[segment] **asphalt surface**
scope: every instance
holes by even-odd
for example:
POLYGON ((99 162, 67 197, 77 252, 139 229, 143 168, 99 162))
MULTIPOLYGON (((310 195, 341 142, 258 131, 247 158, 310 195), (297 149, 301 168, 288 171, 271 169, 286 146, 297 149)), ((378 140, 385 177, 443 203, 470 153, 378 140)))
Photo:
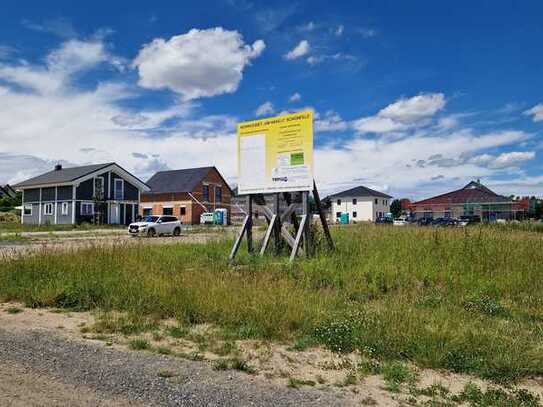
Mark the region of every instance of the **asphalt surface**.
POLYGON ((254 376, 235 371, 216 371, 207 363, 190 361, 143 351, 125 351, 109 347, 102 343, 73 341, 41 330, 9 331, 0 327, 0 369, 8 378, 17 375, 17 382, 0 388, 0 401, 8 406, 31 405, 92 405, 197 406, 342 406, 349 404, 337 394, 314 389, 292 389, 283 384, 270 384, 254 376), (44 387, 55 393, 55 386, 37 386, 40 382, 53 383, 69 395, 62 398, 58 389, 52 402, 47 404, 45 395, 40 399, 44 387), (17 384, 26 386, 23 391, 16 391, 17 384), (160 372, 167 372, 172 377, 161 377, 160 372), (81 388, 81 394, 73 393, 81 388))

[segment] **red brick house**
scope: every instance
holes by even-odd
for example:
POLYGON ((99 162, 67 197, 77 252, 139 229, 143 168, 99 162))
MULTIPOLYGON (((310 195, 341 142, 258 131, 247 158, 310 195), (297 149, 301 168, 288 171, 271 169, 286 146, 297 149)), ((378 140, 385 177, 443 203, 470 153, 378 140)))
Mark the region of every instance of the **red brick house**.
POLYGON ((500 219, 510 220, 515 219, 520 212, 525 212, 513 200, 507 197, 497 194, 482 184, 478 181, 472 181, 461 189, 439 195, 416 202, 411 203, 411 212, 417 219, 422 218, 457 218, 463 215, 479 215, 483 221, 490 221, 500 219))
POLYGON ((186 169, 156 172, 147 182, 151 190, 141 194, 140 215, 172 215, 177 217, 185 224, 200 224, 200 214, 207 212, 212 212, 216 209, 222 208, 226 209, 230 220, 232 190, 217 169, 213 167, 190 168, 186 169))

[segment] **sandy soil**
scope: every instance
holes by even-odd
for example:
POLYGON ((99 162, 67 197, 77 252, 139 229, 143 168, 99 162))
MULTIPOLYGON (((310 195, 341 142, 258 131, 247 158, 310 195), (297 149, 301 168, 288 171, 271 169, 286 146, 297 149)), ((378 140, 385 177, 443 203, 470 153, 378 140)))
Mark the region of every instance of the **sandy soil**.
MULTIPOLYGON (((381 375, 362 376, 356 371, 356 366, 363 358, 358 354, 338 355, 319 348, 302 351, 295 351, 287 344, 279 344, 252 340, 234 341, 232 349, 224 353, 224 343, 212 326, 202 325, 191 328, 190 333, 182 338, 173 338, 167 334, 167 328, 176 325, 175 321, 161 321, 161 328, 153 332, 136 336, 146 338, 153 348, 166 348, 175 355, 190 359, 197 355, 206 363, 213 365, 220 359, 239 358, 247 361, 256 373, 252 376, 257 382, 286 388, 293 379, 304 381, 311 384, 299 386, 323 391, 340 399, 342 403, 355 405, 368 404, 387 406, 402 405, 411 397, 406 387, 399 393, 389 392, 381 375), (353 382, 347 383, 347 379, 354 374, 356 378, 353 382)), ((128 351, 128 342, 134 337, 126 337, 122 335, 97 333, 93 327, 97 320, 92 313, 69 313, 45 309, 27 309, 12 315, 6 311, 14 307, 22 309, 21 304, 0 304, 0 326, 13 331, 23 332, 30 329, 62 336, 74 341, 106 344, 110 347, 122 351, 128 351)), ((484 389, 490 385, 477 378, 468 376, 438 371, 416 369, 419 375, 418 387, 421 388, 440 383, 454 393, 459 393, 465 385, 472 382, 484 389)), ((543 380, 534 380, 523 381, 519 386, 543 397, 543 380)), ((21 384, 14 389, 26 387, 23 379, 21 384)), ((37 381, 36 392, 41 391, 37 381)), ((418 401, 426 401, 424 397, 420 396, 418 401)), ((0 386, 0 394, 5 391, 0 386)), ((123 403, 117 399, 115 403, 123 403)), ((120 316, 115 314, 111 318, 120 316)))
POLYGON ((27 407, 34 406, 39 407, 74 406, 127 407, 132 406, 136 407, 142 404, 126 400, 100 397, 96 392, 83 386, 75 386, 58 381, 44 375, 38 374, 29 369, 12 362, 8 363, 0 361, 0 406, 27 407))

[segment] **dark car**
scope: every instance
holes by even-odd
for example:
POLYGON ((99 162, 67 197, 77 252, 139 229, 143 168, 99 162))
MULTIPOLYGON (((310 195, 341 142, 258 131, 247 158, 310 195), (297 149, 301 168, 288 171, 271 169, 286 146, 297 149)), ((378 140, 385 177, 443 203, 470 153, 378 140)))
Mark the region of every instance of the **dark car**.
POLYGON ((393 223, 393 219, 388 217, 378 217, 375 222, 377 224, 391 224, 393 223))
POLYGON ((417 222, 419 226, 427 226, 433 223, 433 218, 422 218, 417 221, 417 222))
POLYGON ((446 226, 447 219, 443 218, 437 218, 430 223, 434 226, 446 226))

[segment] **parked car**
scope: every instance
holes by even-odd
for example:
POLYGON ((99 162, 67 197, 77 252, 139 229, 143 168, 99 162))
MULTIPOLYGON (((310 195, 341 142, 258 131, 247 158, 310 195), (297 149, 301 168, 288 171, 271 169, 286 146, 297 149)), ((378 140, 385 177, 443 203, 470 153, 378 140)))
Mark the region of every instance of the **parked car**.
POLYGON ((405 217, 400 217, 396 219, 394 219, 393 224, 395 226, 405 226, 409 224, 409 222, 407 218, 405 217))
POLYGON ((417 221, 417 222, 419 226, 427 226, 433 223, 433 218, 422 218, 417 221))
POLYGON ((176 217, 163 215, 164 216, 146 216, 141 221, 129 224, 128 233, 133 236, 142 235, 151 237, 168 234, 174 236, 178 236, 181 234, 182 224, 176 217))
POLYGON ((375 222, 377 224, 392 224, 393 222, 393 218, 384 216, 380 216, 382 217, 378 217, 375 222))
POLYGON ((460 226, 466 226, 470 224, 480 223, 481 219, 479 215, 462 215, 464 216, 460 216, 458 224, 460 226))
POLYGON ((446 226, 447 224, 447 219, 445 218, 439 217, 441 218, 437 218, 431 222, 432 226, 446 226))

